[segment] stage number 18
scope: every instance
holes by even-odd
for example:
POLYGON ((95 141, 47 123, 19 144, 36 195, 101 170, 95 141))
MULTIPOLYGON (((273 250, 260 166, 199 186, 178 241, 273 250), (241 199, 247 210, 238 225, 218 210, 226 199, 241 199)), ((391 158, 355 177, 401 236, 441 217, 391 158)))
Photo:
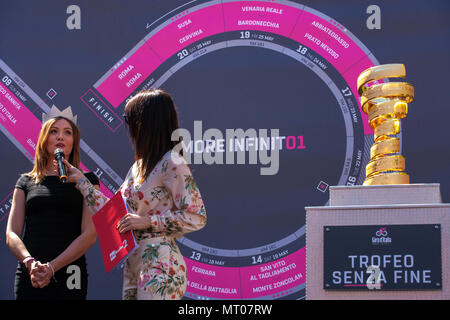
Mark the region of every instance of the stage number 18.
POLYGON ((299 45, 299 47, 296 51, 304 55, 304 53, 305 55, 308 49, 305 47, 301 45, 299 45))

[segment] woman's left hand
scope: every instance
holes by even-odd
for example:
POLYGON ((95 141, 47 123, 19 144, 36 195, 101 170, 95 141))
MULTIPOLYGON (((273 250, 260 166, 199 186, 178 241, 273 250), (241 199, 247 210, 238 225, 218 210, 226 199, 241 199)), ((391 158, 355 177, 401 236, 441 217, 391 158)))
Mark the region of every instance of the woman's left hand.
POLYGON ((119 233, 124 233, 130 230, 139 230, 146 229, 150 227, 151 223, 148 217, 141 216, 135 214, 127 213, 119 222, 116 227, 119 231, 119 233))

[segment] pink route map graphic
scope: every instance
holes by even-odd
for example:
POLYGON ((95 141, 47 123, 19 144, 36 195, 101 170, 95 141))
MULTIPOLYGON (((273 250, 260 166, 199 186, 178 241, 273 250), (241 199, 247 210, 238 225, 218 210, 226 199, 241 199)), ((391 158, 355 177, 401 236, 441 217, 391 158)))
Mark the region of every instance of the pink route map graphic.
MULTIPOLYGON (((285 1, 212 1, 186 10, 163 23, 148 35, 110 71, 105 75, 94 86, 99 93, 113 108, 117 108, 136 91, 142 88, 142 84, 152 78, 152 73, 165 61, 175 56, 179 60, 188 59, 189 55, 199 57, 204 53, 185 49, 191 45, 219 34, 224 34, 235 31, 241 32, 244 39, 251 37, 250 31, 260 31, 271 34, 276 34, 293 40, 299 44, 298 51, 300 56, 307 51, 302 48, 311 48, 336 69, 347 83, 347 87, 342 90, 344 96, 357 96, 356 85, 356 78, 362 70, 374 65, 374 58, 348 35, 348 31, 341 25, 309 8, 285 1)), ((238 267, 222 267, 214 264, 214 259, 204 259, 210 263, 199 262, 195 258, 202 254, 194 251, 190 257, 186 256, 188 271, 188 297, 196 299, 208 298, 219 299, 245 299, 260 298, 275 299, 289 295, 305 287, 305 247, 291 252, 281 259, 276 259, 268 263, 238 267)), ((365 136, 374 133, 367 123, 367 117, 358 105, 365 136)), ((262 255, 254 254, 253 261, 262 255)), ((203 247, 203 251, 215 250, 203 247)))
MULTIPOLYGON (((12 92, 7 89, 7 87, 0 83, 0 122, 3 126, 25 150, 25 154, 30 160, 34 160, 35 149, 42 123, 36 117, 24 104, 20 102, 12 92)), ((107 196, 111 197, 113 193, 103 185, 101 185, 101 189, 107 196)), ((88 171, 87 167, 82 162, 80 165, 83 170, 88 171)))
MULTIPOLYGON (((277 1, 209 1, 187 8, 158 22, 146 37, 142 40, 79 98, 113 133, 123 125, 120 109, 135 92, 153 86, 159 86, 186 64, 214 51, 239 46, 257 47, 275 51, 292 57, 312 70, 327 83, 342 110, 347 130, 348 142, 345 165, 340 178, 340 184, 355 184, 363 179, 361 171, 363 156, 369 152, 365 146, 372 132, 367 123, 367 117, 361 110, 356 89, 356 79, 361 71, 378 63, 370 51, 343 26, 320 12, 300 4, 283 0, 277 1)), ((293 296, 298 299, 304 298, 306 273, 305 268, 304 226, 300 226, 297 231, 277 241, 260 247, 225 250, 208 246, 191 240, 187 237, 179 240, 188 268, 188 286, 186 297, 192 299, 276 299, 293 296)), ((3 78, 0 84, 0 119, 1 129, 29 160, 33 161, 34 151, 41 123, 34 112, 39 109, 48 110, 49 106, 37 98, 21 98, 20 91, 10 92, 11 79, 31 96, 37 96, 2 62, 3 78)), ((102 189, 108 196, 112 195, 120 184, 120 179, 113 169, 85 144, 84 149, 103 172, 109 173, 111 184, 102 184, 102 189)), ((1 203, 8 203, 8 198, 1 203)))
MULTIPOLYGON (((144 40, 142 44, 124 59, 121 65, 110 74, 96 88, 115 109, 119 106, 165 60, 181 51, 179 57, 183 57, 183 49, 195 42, 219 33, 243 30, 255 30, 278 34, 292 39, 315 50, 333 65, 344 78, 353 94, 357 94, 356 89, 356 80, 361 70, 374 65, 370 57, 343 31, 343 27, 336 23, 319 17, 312 12, 297 7, 280 4, 270 1, 266 2, 236 1, 211 1, 208 6, 203 5, 198 9, 193 8, 174 18, 170 18, 171 22, 144 40)), ((373 133, 367 123, 367 116, 360 110, 363 121, 365 134, 373 133)))

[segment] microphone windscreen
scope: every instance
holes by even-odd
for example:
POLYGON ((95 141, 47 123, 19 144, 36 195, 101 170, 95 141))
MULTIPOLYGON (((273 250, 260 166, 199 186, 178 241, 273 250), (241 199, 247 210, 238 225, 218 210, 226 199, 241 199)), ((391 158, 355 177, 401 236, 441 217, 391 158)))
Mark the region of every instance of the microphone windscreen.
POLYGON ((59 157, 64 157, 64 153, 62 149, 61 148, 57 148, 56 150, 55 148, 54 155, 55 159, 57 159, 59 157))

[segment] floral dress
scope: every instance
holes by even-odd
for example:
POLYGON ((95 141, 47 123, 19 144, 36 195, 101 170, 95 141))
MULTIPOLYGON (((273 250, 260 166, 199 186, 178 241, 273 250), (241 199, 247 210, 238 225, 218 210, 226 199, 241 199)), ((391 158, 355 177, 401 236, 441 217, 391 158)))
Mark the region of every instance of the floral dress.
MULTIPOLYGON (((184 159, 176 153, 169 151, 162 158, 145 181, 139 181, 137 174, 137 162, 131 167, 120 189, 126 201, 129 213, 150 217, 151 224, 148 229, 133 231, 139 247, 126 261, 124 269, 123 292, 123 299, 127 300, 131 299, 181 299, 185 293, 187 284, 186 271, 186 264, 174 239, 182 236, 186 233, 198 230, 206 225, 206 212, 201 196, 190 170, 184 159)), ((96 190, 82 181, 78 188, 97 211, 107 199, 96 190)))

